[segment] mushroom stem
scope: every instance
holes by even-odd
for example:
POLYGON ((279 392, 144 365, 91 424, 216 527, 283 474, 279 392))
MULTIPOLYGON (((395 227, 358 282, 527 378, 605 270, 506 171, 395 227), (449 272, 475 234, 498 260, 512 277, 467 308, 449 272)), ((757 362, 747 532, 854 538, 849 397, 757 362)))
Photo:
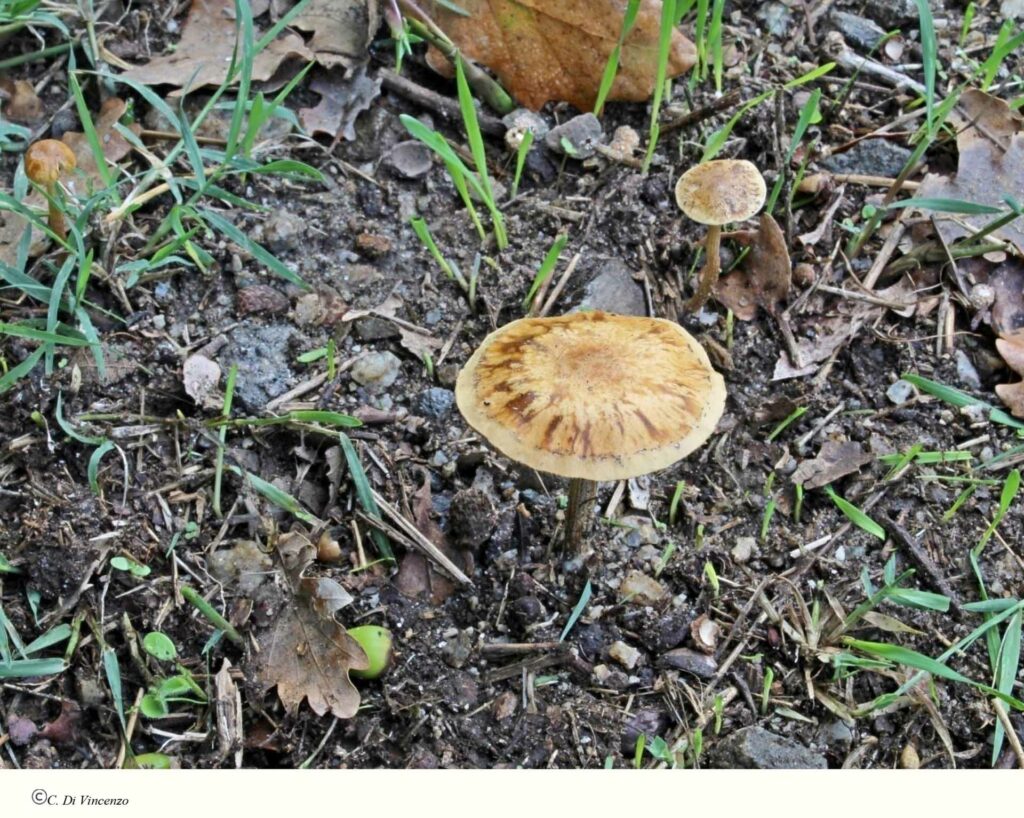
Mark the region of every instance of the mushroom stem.
POLYGON ((685 309, 690 312, 696 312, 705 304, 711 294, 720 272, 720 249, 721 227, 717 225, 710 225, 708 231, 705 244, 705 263, 701 271, 698 287, 691 299, 685 305, 685 309))
POLYGON ((63 214, 57 204, 57 182, 46 185, 48 204, 48 226, 62 241, 67 237, 66 226, 63 214))
POLYGON ((575 554, 580 552, 580 540, 589 528, 589 517, 588 508, 596 498, 597 483, 581 478, 571 478, 568 487, 568 504, 566 512, 565 529, 565 543, 567 552, 575 554))

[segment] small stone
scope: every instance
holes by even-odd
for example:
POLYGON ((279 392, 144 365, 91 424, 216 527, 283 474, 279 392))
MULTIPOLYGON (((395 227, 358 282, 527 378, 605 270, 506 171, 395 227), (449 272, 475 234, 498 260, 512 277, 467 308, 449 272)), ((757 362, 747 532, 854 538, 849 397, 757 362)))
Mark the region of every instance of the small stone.
POLYGON ((900 379, 895 382, 887 389, 886 394, 887 398, 895 405, 901 405, 911 398, 913 394, 913 386, 907 381, 900 379))
POLYGON ((388 154, 385 161, 387 165, 399 175, 409 179, 420 178, 428 173, 432 165, 432 155, 430 149, 418 140, 407 140, 396 144, 388 154))
POLYGON ((270 251, 275 254, 293 250, 298 246, 305 229, 305 220, 301 217, 284 210, 276 210, 268 218, 262 229, 263 239, 270 251))
POLYGON ((367 232, 363 232, 358 235, 355 242, 357 250, 364 255, 373 258, 378 258, 385 255, 391 251, 392 247, 391 242, 387 237, 380 235, 367 232))
POLYGON ((530 625, 543 621, 547 615, 547 611, 537 596, 529 595, 518 598, 512 605, 511 610, 512 615, 524 628, 530 625))
POLYGON ((981 389, 981 381, 977 371, 972 362, 965 352, 961 349, 956 349, 955 354, 956 366, 957 374, 961 382, 972 388, 981 389))
POLYGON ((815 734, 816 743, 835 749, 840 752, 844 752, 848 750, 854 739, 853 730, 841 720, 835 719, 826 722, 820 725, 815 734))
POLYGON ((782 37, 792 30, 793 23, 789 8, 785 3, 774 0, 770 2, 760 4, 755 13, 756 18, 764 23, 770 33, 778 37, 782 37))
POLYGON ((735 769, 827 769, 827 762, 824 756, 805 747, 792 739, 772 733, 758 726, 750 726, 739 729, 718 743, 714 750, 715 763, 717 767, 735 769))
POLYGON ((549 127, 546 120, 538 114, 530 110, 521 108, 513 111, 503 117, 502 121, 506 126, 505 141, 509 149, 517 152, 527 132, 532 130, 534 137, 534 144, 548 133, 549 127))
POLYGON ((976 284, 970 289, 968 297, 972 307, 979 311, 988 309, 994 303, 995 297, 995 291, 993 287, 987 284, 976 284))
POLYGON ((510 691, 506 691, 498 696, 492 706, 492 714, 495 720, 501 722, 511 717, 517 711, 519 697, 514 693, 510 691))
POLYGON ((254 285, 245 287, 238 291, 236 301, 237 312, 241 316, 258 313, 275 314, 282 314, 288 311, 289 301, 286 295, 273 287, 266 285, 254 285))
POLYGON ((371 391, 378 391, 391 386, 397 380, 401 370, 401 361, 392 353, 388 351, 371 353, 360 359, 352 366, 351 376, 357 383, 371 391))
POLYGON ((671 720, 667 712, 651 708, 644 708, 631 715, 624 726, 620 741, 620 748, 624 755, 630 756, 635 752, 637 741, 642 734, 648 743, 655 737, 663 736, 671 724, 671 720))
POLYGON ((642 287, 633 279, 630 268, 623 262, 617 259, 609 259, 598 274, 590 280, 584 289, 581 301, 572 311, 587 310, 600 310, 625 315, 647 316, 646 301, 642 287))
POLYGON ((375 316, 368 316, 355 321, 355 334, 362 341, 371 341, 382 340, 399 336, 400 332, 397 326, 391 321, 375 316))
POLYGON ((473 651, 473 640, 468 631, 463 630, 455 637, 446 641, 441 648, 441 655, 446 664, 454 668, 460 668, 464 666, 473 651))
POLYGON ((678 648, 665 652, 658 660, 659 665, 687 672, 705 679, 712 678, 717 671, 718 667, 717 663, 712 656, 686 648, 678 648))
POLYGON ((556 153, 567 155, 575 159, 585 159, 594 155, 595 151, 594 146, 602 141, 603 131, 600 121, 593 113, 587 113, 574 117, 551 129, 545 136, 545 143, 550 150, 556 153))
POLYGON ((907 25, 917 23, 919 19, 917 7, 915 0, 867 0, 864 4, 864 13, 887 30, 902 28, 907 25))
POLYGON ((34 722, 30 719, 21 717, 16 714, 12 714, 9 718, 7 731, 12 744, 16 746, 24 746, 30 743, 38 732, 38 728, 34 722))
POLYGON ((854 48, 866 54, 874 49, 881 38, 885 36, 885 31, 873 21, 852 13, 834 10, 830 14, 831 20, 842 34, 845 41, 854 48))
POLYGON ((745 564, 750 560, 756 547, 756 540, 752 537, 738 537, 736 542, 730 553, 734 561, 739 564, 745 564))
POLYGON ((641 652, 634 647, 618 639, 609 646, 608 653, 610 658, 627 668, 631 670, 636 667, 641 657, 641 652))
POLYGON ((901 769, 919 769, 921 764, 920 758, 917 750, 913 743, 907 743, 903 748, 900 754, 899 765, 901 769))
POLYGON ((614 668, 610 668, 602 664, 594 667, 593 674, 596 682, 603 687, 616 690, 622 690, 629 686, 629 677, 621 670, 614 668))
POLYGON ((641 605, 653 605, 666 597, 667 593, 664 587, 657 581, 634 569, 626 575, 619 587, 619 598, 622 603, 628 602, 641 605))
POLYGON ((436 420, 441 420, 449 414, 455 402, 455 395, 451 390, 438 387, 431 387, 419 394, 414 405, 414 411, 424 417, 436 420))
POLYGON ((452 498, 449 514, 451 531, 456 544, 462 549, 477 549, 488 541, 497 522, 497 514, 493 503, 486 492, 478 488, 469 488, 457 492, 452 498))
POLYGON ((960 408, 959 413, 966 418, 971 425, 987 424, 988 418, 989 408, 982 404, 969 404, 960 408))
POLYGON ((834 173, 848 173, 894 177, 898 175, 911 155, 911 150, 882 139, 860 141, 850 150, 829 157, 821 162, 823 168, 834 173))

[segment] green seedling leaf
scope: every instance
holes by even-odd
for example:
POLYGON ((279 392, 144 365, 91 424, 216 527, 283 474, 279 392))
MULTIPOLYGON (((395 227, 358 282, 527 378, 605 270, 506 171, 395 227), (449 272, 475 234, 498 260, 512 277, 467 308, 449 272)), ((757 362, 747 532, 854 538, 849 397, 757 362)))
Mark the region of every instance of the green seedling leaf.
POLYGON ((296 498, 256 475, 233 465, 228 465, 225 469, 237 475, 252 486, 254 490, 274 505, 287 511, 307 523, 316 524, 317 520, 313 515, 304 509, 296 498))
POLYGON ((72 629, 69 624, 62 624, 53 627, 25 647, 25 652, 30 656, 39 652, 47 648, 65 641, 71 637, 72 629))
POLYGON ((89 459, 87 466, 87 476, 90 487, 94 494, 99 495, 100 489, 98 479, 99 466, 102 459, 106 454, 115 448, 115 444, 111 441, 105 440, 102 444, 95 449, 89 459))
POLYGON ((887 538, 885 531, 883 527, 854 505, 837 494, 831 486, 826 486, 825 491, 844 515, 853 523, 863 530, 883 541, 887 538))
POLYGON ((592 589, 591 582, 588 580, 579 599, 570 616, 559 638, 559 642, 563 642, 573 628, 585 609, 592 595, 592 589))
POLYGON ((999 505, 993 519, 980 539, 975 551, 980 552, 985 546, 1008 511, 1020 488, 1021 478, 1019 470, 1014 469, 1006 477, 1001 493, 999 505))
POLYGON ((200 217, 216 230, 250 254, 260 263, 282 278, 306 290, 310 286, 262 246, 251 239, 237 227, 221 215, 206 208, 200 208, 196 211, 200 217))
POLYGON ((171 639, 161 632, 150 632, 143 639, 143 647, 146 652, 155 658, 162 661, 174 661, 177 657, 177 653, 176 648, 171 639))
POLYGON ((119 720, 122 732, 126 732, 126 725, 123 699, 122 678, 120 672, 119 662, 116 654, 111 648, 107 647, 102 650, 102 661, 105 674, 119 720))
POLYGON ((949 213, 974 215, 999 214, 1003 212, 1000 208, 968 201, 945 198, 912 198, 891 203, 886 206, 886 210, 898 210, 906 208, 911 208, 949 213))
POLYGON ((172 769, 172 761, 170 757, 162 753, 154 752, 134 756, 130 764, 126 759, 125 768, 150 769, 172 769))
POLYGON ((136 577, 143 578, 147 576, 151 573, 151 568, 136 561, 123 556, 116 556, 110 560, 111 567, 121 571, 129 572, 136 577))
POLYGON ((892 588, 887 591, 886 598, 896 603, 919 609, 939 611, 945 613, 950 609, 951 600, 944 595, 912 589, 900 588, 892 588))
POLYGON ((552 273, 560 255, 568 240, 568 234, 562 233, 556 237, 551 247, 542 262, 534 278, 522 305, 524 310, 529 309, 537 292, 552 273))
POLYGON ((0 574, 15 574, 20 573, 20 570, 13 566, 6 557, 0 552, 0 574))
POLYGON ((1020 604, 1018 600, 1012 599, 998 598, 1000 599, 991 599, 962 604, 962 608, 966 611, 976 613, 1000 613, 1011 609, 1020 604))
POLYGON ((140 701, 139 708, 140 712, 147 718, 153 719, 163 717, 169 715, 170 709, 166 701, 158 694, 154 692, 149 692, 143 696, 140 701))

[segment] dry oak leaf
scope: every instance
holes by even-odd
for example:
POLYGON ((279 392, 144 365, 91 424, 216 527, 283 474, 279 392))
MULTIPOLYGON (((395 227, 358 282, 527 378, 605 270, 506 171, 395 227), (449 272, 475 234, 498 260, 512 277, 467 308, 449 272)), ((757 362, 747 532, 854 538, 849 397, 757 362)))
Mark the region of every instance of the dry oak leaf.
POLYGON ((329 68, 338 65, 350 67, 367 59, 369 46, 381 22, 381 12, 377 0, 311 0, 307 7, 292 23, 295 28, 314 33, 309 46, 315 54, 316 62, 329 68))
POLYGON ((750 246, 750 252, 743 268, 732 272, 717 283, 715 293, 717 300, 732 310, 738 319, 746 321, 753 320, 759 305, 774 316, 778 311, 779 306, 788 296, 792 282, 792 265, 784 233, 770 214, 761 213, 758 229, 753 231, 741 231, 731 235, 738 243, 750 246))
MULTIPOLYGON (((626 4, 620 0, 459 0, 458 5, 470 14, 463 17, 433 1, 425 4, 436 22, 466 55, 493 70, 509 92, 523 105, 536 110, 549 101, 567 101, 583 111, 593 108, 607 60, 618 40, 626 4)), ((619 69, 608 99, 620 101, 644 101, 651 96, 655 83, 662 4, 659 0, 642 0, 636 22, 622 49, 619 69)), ((673 32, 668 67, 669 77, 684 73, 696 62, 695 46, 677 30, 673 32)))
POLYGON ((4 116, 13 122, 29 125, 38 124, 46 115, 45 107, 35 92, 33 85, 25 80, 13 80, 7 77, 0 77, 0 102, 2 106, 4 116))
MULTIPOLYGON (((961 95, 960 110, 968 116, 957 136, 959 156, 956 176, 952 178, 931 174, 925 177, 916 195, 921 198, 946 198, 1005 208, 1004 198, 1009 195, 1018 201, 1024 200, 1024 117, 1009 108, 1005 101, 973 89, 961 95)), ((994 219, 990 214, 966 216, 935 213, 933 219, 944 242, 948 244, 969 234, 994 219)), ((1017 219, 995 231, 992 236, 1015 245, 1019 255, 1024 255, 1024 225, 1017 219)))
POLYGON ((320 717, 328 712, 338 718, 346 719, 356 715, 360 701, 359 692, 349 678, 349 670, 366 670, 370 662, 361 647, 333 617, 340 597, 336 592, 337 583, 327 579, 304 578, 299 581, 297 594, 282 611, 271 630, 260 638, 260 652, 256 660, 257 678, 265 690, 276 685, 279 698, 289 714, 294 714, 304 699, 308 699, 311 710, 320 717))
MULTIPOLYGON (((1011 370, 1024 377, 1024 330, 1017 330, 1010 333, 1005 334, 995 341, 997 349, 1011 370)), ((995 392, 1000 399, 1010 410, 1012 415, 1019 418, 1024 418, 1024 380, 1009 384, 999 384, 995 386, 995 392)))
MULTIPOLYGON (((127 109, 127 104, 122 98, 110 97, 103 101, 94 125, 104 156, 109 166, 115 164, 130 153, 131 145, 114 127, 124 115, 127 109)), ((72 178, 66 183, 77 193, 84 196, 90 194, 92 190, 82 190, 80 180, 84 175, 87 188, 94 190, 103 188, 105 184, 100 174, 97 161, 85 133, 68 131, 60 138, 75 154, 77 166, 72 178)), ((141 130, 141 126, 134 122, 129 128, 136 136, 141 130)))
POLYGON ((369 108, 380 93, 381 79, 367 76, 364 66, 359 66, 346 76, 342 69, 331 69, 316 76, 310 83, 309 88, 322 96, 316 107, 299 109, 299 118, 304 128, 312 135, 326 133, 336 142, 343 138, 349 141, 356 141, 355 123, 358 115, 369 108))
MULTIPOLYGON (((219 85, 226 77, 236 43, 234 12, 234 0, 193 0, 176 49, 171 53, 154 57, 148 63, 134 67, 123 74, 126 78, 145 84, 155 85, 164 84, 179 86, 189 85, 193 89, 209 85, 219 85)), ((310 60, 312 55, 299 35, 288 31, 279 36, 256 55, 253 62, 252 79, 262 81, 269 79, 285 59, 292 57, 310 60)), ((262 34, 256 30, 255 35, 257 40, 262 34)))

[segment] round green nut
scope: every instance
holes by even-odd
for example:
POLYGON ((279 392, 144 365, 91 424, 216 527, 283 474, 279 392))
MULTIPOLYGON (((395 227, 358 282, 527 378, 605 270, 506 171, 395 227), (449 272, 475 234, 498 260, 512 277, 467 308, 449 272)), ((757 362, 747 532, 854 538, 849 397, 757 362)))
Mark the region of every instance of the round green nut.
POLYGON ((364 670, 350 669, 350 675, 357 678, 366 679, 375 679, 381 676, 388 668, 391 661, 393 640, 391 632, 386 628, 373 625, 366 625, 348 629, 347 633, 361 645, 369 660, 369 666, 364 670))

